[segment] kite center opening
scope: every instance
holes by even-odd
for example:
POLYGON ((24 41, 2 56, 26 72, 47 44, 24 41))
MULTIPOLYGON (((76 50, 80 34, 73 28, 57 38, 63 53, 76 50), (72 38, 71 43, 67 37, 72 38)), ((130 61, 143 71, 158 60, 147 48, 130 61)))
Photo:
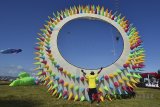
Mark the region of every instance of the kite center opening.
POLYGON ((74 19, 63 26, 59 33, 57 43, 59 51, 63 58, 69 63, 77 67, 87 69, 97 69, 101 67, 106 67, 112 64, 118 60, 121 55, 123 51, 123 41, 122 37, 117 29, 110 24, 103 21, 87 19, 74 19))

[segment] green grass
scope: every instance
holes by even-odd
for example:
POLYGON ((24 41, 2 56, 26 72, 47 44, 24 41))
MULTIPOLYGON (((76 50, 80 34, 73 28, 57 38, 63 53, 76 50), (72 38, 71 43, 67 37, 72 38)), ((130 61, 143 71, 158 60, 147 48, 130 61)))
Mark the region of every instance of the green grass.
MULTIPOLYGON (((82 102, 76 101, 77 102, 71 101, 67 101, 62 99, 58 99, 52 96, 48 93, 47 92, 45 87, 43 86, 24 86, 14 87, 10 87, 7 85, 0 85, 0 107, 57 107, 89 107, 93 106, 92 107, 96 106, 96 103, 92 104, 92 105, 85 101, 86 102, 82 102)), ((137 95, 137 97, 136 98, 119 100, 107 101, 100 103, 99 107, 160 107, 160 89, 139 88, 138 88, 136 89, 137 95)))

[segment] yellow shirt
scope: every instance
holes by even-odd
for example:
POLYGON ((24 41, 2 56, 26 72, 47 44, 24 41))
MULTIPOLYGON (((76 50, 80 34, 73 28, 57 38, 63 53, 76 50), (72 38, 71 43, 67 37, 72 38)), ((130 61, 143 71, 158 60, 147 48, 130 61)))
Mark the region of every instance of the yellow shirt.
POLYGON ((98 74, 94 74, 96 75, 87 75, 86 78, 89 82, 89 88, 96 88, 96 79, 98 76, 98 74))

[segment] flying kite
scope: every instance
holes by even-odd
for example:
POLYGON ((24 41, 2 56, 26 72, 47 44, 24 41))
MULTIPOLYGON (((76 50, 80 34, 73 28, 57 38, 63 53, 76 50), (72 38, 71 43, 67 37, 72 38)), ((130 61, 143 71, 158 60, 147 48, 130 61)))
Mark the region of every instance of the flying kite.
POLYGON ((1 50, 0 53, 3 54, 12 54, 16 53, 16 54, 23 51, 21 50, 23 49, 8 49, 4 50, 1 50))
POLYGON ((116 41, 119 41, 120 37, 118 36, 116 36, 116 41))
POLYGON ((67 34, 71 34, 72 33, 68 31, 67 34))

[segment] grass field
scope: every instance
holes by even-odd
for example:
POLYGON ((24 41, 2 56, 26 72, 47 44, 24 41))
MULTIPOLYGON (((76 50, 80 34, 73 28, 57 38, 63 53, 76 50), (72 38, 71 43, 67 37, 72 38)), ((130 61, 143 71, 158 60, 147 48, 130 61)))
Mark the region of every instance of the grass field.
MULTIPOLYGON (((93 106, 92 107, 96 106, 96 103, 93 103, 92 105, 85 101, 86 102, 82 102, 76 101, 77 102, 72 101, 68 101, 61 99, 58 100, 58 99, 52 96, 48 93, 47 92, 45 87, 41 86, 24 86, 14 87, 10 87, 7 85, 0 85, 0 107, 57 107, 89 107, 93 106)), ((107 101, 100 103, 99 107, 160 107, 160 89, 139 88, 138 88, 136 90, 137 95, 136 98, 119 100, 107 101)))

